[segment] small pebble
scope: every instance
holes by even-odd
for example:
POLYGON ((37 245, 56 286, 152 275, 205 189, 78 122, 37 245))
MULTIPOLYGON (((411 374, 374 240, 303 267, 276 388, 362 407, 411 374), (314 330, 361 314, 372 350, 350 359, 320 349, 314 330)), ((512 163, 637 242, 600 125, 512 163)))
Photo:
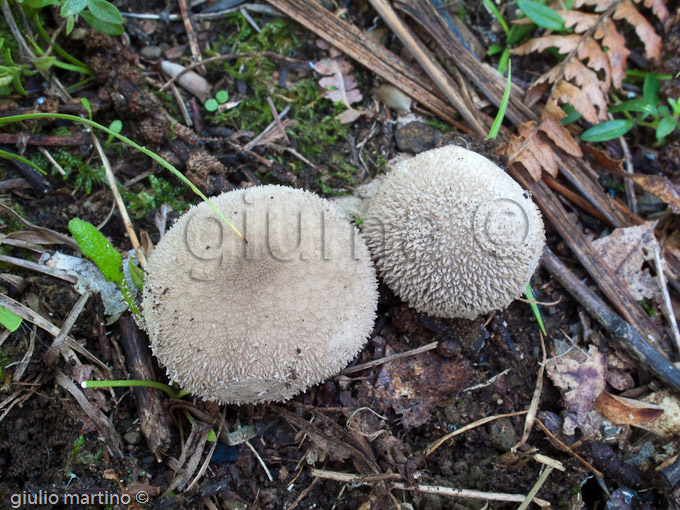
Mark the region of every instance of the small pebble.
POLYGON ((125 433, 123 437, 123 438, 127 444, 131 445, 135 445, 139 443, 141 439, 141 435, 140 432, 136 431, 130 431, 126 433, 125 433))
POLYGON ((162 53, 162 49, 158 46, 152 46, 146 46, 141 49, 140 54, 145 58, 150 60, 160 58, 162 53))
POLYGON ((399 114, 405 114, 409 112, 411 107, 411 98, 399 89, 392 85, 388 84, 383 84, 374 91, 379 100, 389 107, 394 109, 399 114))
POLYGON ((415 121, 398 128, 395 134, 396 143, 400 151, 416 154, 436 147, 441 139, 441 133, 433 127, 419 121, 415 121))

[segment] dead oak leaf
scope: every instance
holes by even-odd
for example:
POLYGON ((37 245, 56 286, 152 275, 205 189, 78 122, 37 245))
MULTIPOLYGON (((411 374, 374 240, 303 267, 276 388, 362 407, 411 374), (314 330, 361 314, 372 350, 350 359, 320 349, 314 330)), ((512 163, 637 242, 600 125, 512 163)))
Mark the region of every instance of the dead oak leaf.
POLYGON ((543 170, 553 177, 557 176, 558 168, 555 151, 551 145, 544 137, 545 135, 562 150, 576 157, 582 157, 583 154, 578 144, 567 130, 559 121, 558 116, 564 114, 560 108, 553 105, 548 105, 544 117, 540 122, 530 121, 519 126, 517 135, 513 136, 507 146, 507 154, 511 164, 522 164, 535 180, 540 180, 543 170), (551 108, 560 111, 555 117, 550 114, 551 108))
POLYGON ((597 415, 593 413, 596 398, 605 390, 607 365, 605 354, 600 352, 595 346, 591 345, 587 353, 577 349, 573 349, 562 355, 548 360, 546 364, 546 371, 555 386, 561 389, 565 407, 572 414, 564 424, 564 430, 567 435, 573 435, 576 425, 580 428, 588 438, 596 434, 600 424, 597 415))
POLYGON ((312 68, 320 74, 324 76, 319 80, 319 84, 325 91, 323 96, 335 103, 342 102, 348 109, 337 117, 341 123, 346 124, 351 123, 364 113, 352 107, 352 104, 360 102, 363 98, 361 93, 357 87, 358 84, 356 78, 348 74, 352 69, 351 64, 346 60, 342 58, 335 58, 333 59, 324 59, 314 64, 312 68))
POLYGON ((615 229, 609 236, 596 240, 591 243, 606 265, 610 267, 627 287, 633 298, 637 300, 654 297, 659 290, 657 282, 647 269, 642 270, 642 265, 645 261, 648 253, 653 253, 653 245, 656 241, 654 235, 654 229, 657 221, 648 221, 638 226, 615 229))
POLYGON ((396 360, 385 365, 378 376, 375 386, 377 396, 389 405, 398 413, 403 415, 402 422, 405 427, 422 425, 429 420, 434 409, 441 403, 451 398, 452 394, 460 390, 470 377, 470 368, 467 362, 455 362, 439 357, 429 352, 417 356, 396 360))

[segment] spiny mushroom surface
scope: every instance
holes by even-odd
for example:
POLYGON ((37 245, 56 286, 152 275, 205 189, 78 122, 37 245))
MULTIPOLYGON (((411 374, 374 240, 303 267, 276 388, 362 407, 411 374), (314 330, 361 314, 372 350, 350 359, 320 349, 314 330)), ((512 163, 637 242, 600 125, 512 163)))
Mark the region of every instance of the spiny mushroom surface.
POLYGON ((504 308, 522 293, 536 268, 544 245, 544 229, 539 211, 531 199, 512 178, 485 157, 457 146, 446 146, 421 153, 396 165, 386 177, 370 203, 362 231, 380 274, 389 287, 403 300, 419 311, 445 318, 474 318, 481 314, 504 308))
POLYGON ((186 390, 206 400, 224 403, 247 403, 284 400, 335 374, 357 355, 372 330, 377 304, 377 280, 369 252, 354 227, 327 201, 310 192, 278 186, 262 186, 225 193, 210 200, 246 235, 246 244, 216 216, 206 203, 200 204, 181 217, 157 245, 149 260, 143 296, 143 311, 154 354, 166 369, 169 378, 186 390))

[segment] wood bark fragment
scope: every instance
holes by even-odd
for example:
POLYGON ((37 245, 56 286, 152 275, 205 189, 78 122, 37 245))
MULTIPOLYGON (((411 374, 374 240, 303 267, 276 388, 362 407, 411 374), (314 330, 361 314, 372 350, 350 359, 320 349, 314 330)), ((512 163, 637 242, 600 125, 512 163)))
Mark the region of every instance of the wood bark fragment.
POLYGON ((429 80, 423 79, 422 71, 409 65, 396 55, 370 39, 362 31, 339 18, 317 3, 307 0, 267 0, 267 2, 307 28, 323 39, 340 49, 352 58, 395 86, 420 103, 431 112, 462 130, 469 131, 468 127, 455 120, 456 112, 444 101, 439 98, 440 92, 429 80))
MULTIPOLYGON (((161 394, 155 389, 144 387, 133 387, 136 402, 141 430, 151 451, 160 463, 160 453, 169 445, 171 433, 167 413, 162 404, 161 394)), ((120 342, 124 351, 129 373, 131 379, 155 381, 154 364, 147 342, 131 316, 123 316, 120 320, 121 337, 120 342)))
POLYGON ((425 46, 413 33, 409 27, 400 19, 387 0, 368 0, 371 4, 412 55, 418 62, 432 80, 444 94, 449 101, 470 125, 478 135, 485 136, 487 132, 486 128, 466 105, 464 100, 460 93, 453 85, 451 79, 425 46))

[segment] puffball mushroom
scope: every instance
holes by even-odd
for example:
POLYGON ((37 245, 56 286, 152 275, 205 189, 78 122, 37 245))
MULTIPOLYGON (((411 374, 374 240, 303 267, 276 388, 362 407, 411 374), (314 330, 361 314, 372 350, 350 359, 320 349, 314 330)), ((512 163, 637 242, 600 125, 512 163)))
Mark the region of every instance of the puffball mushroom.
POLYGON ((544 229, 539 211, 531 199, 512 178, 485 157, 460 147, 451 145, 427 151, 399 163, 388 173, 370 204, 362 225, 364 237, 376 263, 379 273, 390 288, 403 300, 418 311, 445 318, 474 318, 481 314, 504 308, 523 292, 537 266, 545 242, 544 229))
POLYGON ((143 296, 143 311, 152 351, 166 371, 170 380, 205 400, 236 404, 286 400, 303 390, 334 375, 359 353, 372 329, 377 308, 377 277, 367 249, 354 226, 329 202, 310 192, 279 186, 267 185, 225 193, 211 200, 219 209, 246 236, 247 244, 221 221, 205 202, 197 205, 179 219, 160 241, 149 258, 143 296))

